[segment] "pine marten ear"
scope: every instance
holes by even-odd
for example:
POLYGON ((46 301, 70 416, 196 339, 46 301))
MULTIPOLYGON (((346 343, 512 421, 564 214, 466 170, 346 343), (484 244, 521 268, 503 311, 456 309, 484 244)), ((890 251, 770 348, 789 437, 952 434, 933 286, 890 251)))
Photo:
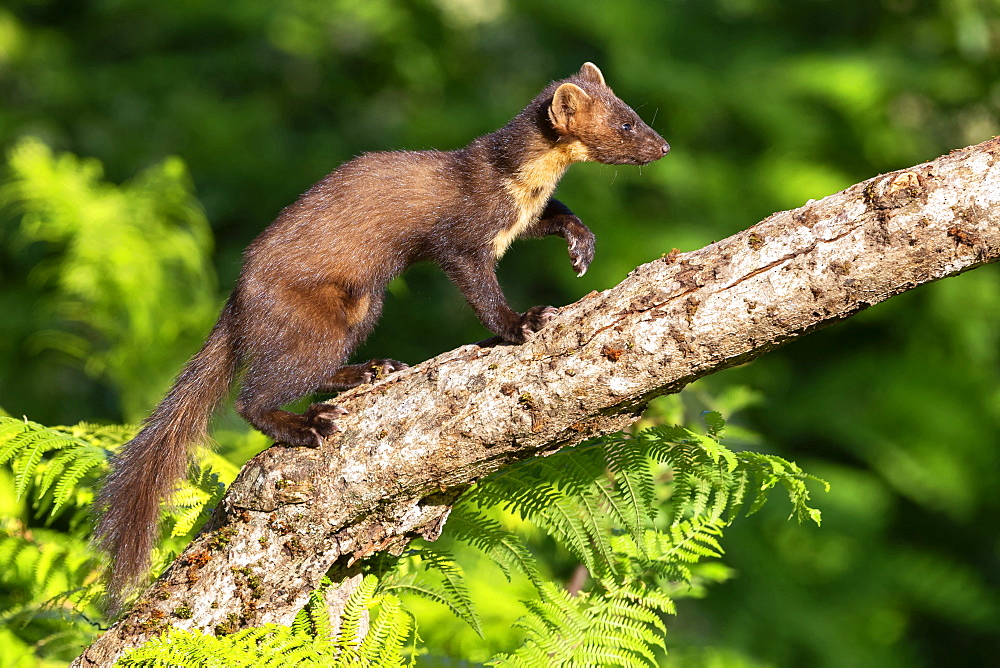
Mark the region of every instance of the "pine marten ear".
POLYGON ((571 83, 564 83, 557 88, 549 108, 549 117, 555 129, 561 134, 570 134, 570 127, 572 119, 588 108, 592 98, 580 87, 571 83))
POLYGON ((590 62, 585 62, 579 71, 578 76, 585 81, 587 81, 604 86, 606 86, 605 80, 601 71, 597 66, 590 62))

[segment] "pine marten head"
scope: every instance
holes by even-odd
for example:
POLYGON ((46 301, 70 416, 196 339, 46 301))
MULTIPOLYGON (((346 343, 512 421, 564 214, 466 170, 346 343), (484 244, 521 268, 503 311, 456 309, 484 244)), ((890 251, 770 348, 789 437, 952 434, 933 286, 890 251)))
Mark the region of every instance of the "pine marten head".
POLYGON ((578 73, 558 84, 553 93, 548 109, 548 118, 561 143, 574 144, 575 160, 588 160, 608 164, 646 164, 664 157, 669 150, 669 145, 608 87, 601 72, 594 64, 586 62, 578 73))

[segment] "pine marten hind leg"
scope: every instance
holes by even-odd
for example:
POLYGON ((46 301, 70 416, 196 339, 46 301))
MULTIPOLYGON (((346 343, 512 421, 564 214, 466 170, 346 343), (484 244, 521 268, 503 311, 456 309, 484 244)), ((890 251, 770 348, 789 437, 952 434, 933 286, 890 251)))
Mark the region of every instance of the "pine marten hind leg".
MULTIPOLYGON (((319 393, 329 393, 343 391, 360 385, 377 381, 391 373, 407 368, 407 364, 396 360, 379 358, 370 360, 368 362, 341 367, 331 378, 314 390, 319 393)), ((322 402, 311 404, 303 414, 312 424, 311 431, 318 437, 326 437, 341 431, 335 420, 349 412, 340 405, 322 402)))
MULTIPOLYGON (((379 380, 390 374, 409 367, 406 363, 397 360, 385 358, 376 358, 363 363, 340 366, 331 375, 320 380, 316 392, 338 392, 379 380)), ((382 308, 382 297, 378 294, 368 293, 353 297, 342 295, 343 305, 342 311, 346 318, 345 350, 350 351, 367 338, 381 314, 382 308)))
POLYGON ((385 358, 376 358, 363 363, 347 365, 340 368, 316 390, 320 392, 337 392, 353 388, 363 384, 371 383, 381 379, 392 373, 408 368, 408 364, 397 360, 385 358))
POLYGON ((300 349, 294 354, 261 354, 249 364, 243 377, 242 386, 235 405, 239 414, 258 430, 278 442, 296 446, 315 447, 322 445, 325 438, 339 432, 336 420, 348 411, 338 405, 321 403, 312 404, 301 414, 283 410, 282 406, 324 389, 327 380, 336 375, 340 368, 336 361, 343 356, 337 351, 316 352, 300 349), (333 360, 326 368, 317 366, 317 360, 333 360))
MULTIPOLYGON (((374 359, 362 364, 341 366, 339 362, 370 332, 381 310, 381 300, 368 295, 349 297, 339 286, 331 285, 324 291, 315 291, 308 296, 311 303, 321 305, 330 316, 327 320, 305 317, 287 321, 285 331, 294 333, 294 344, 281 353, 271 350, 258 350, 247 370, 236 406, 239 413, 256 428, 277 441, 296 446, 317 447, 328 437, 340 431, 336 420, 348 412, 342 407, 331 403, 313 403, 301 414, 282 410, 281 406, 304 396, 316 393, 337 392, 370 382, 407 367, 405 363, 389 359, 374 359)), ((293 340, 292 334, 285 334, 284 340, 293 340)))
MULTIPOLYGON (((406 363, 397 360, 385 358, 376 358, 363 363, 341 366, 325 377, 320 379, 312 391, 320 393, 335 393, 380 380, 390 374, 409 367, 406 363)), ((351 350, 367 337, 381 313, 382 302, 380 296, 367 294, 353 299, 342 297, 344 305, 342 311, 347 317, 347 330, 344 340, 345 350, 351 350)), ((340 431, 335 422, 337 418, 349 412, 339 405, 327 403, 314 403, 302 414, 313 423, 313 432, 324 437, 340 431)))
POLYGON ((236 402, 236 408, 240 415, 257 429, 277 442, 295 446, 314 447, 322 445, 324 438, 338 432, 336 420, 347 412, 339 406, 328 404, 313 404, 302 414, 282 410, 282 406, 316 391, 316 378, 303 373, 304 369, 291 369, 286 365, 275 364, 248 369, 243 380, 243 385, 236 402))

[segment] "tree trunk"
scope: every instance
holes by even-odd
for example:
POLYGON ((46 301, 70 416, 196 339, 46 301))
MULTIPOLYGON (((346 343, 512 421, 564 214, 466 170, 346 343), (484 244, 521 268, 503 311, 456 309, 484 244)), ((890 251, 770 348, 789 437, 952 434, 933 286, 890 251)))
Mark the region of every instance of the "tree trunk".
POLYGON ((994 139, 917 166, 869 180, 797 209, 777 213, 743 232, 694 252, 673 251, 633 271, 621 284, 563 308, 558 317, 524 345, 466 345, 376 383, 344 393, 336 400, 351 412, 339 422, 344 431, 317 449, 272 446, 247 464, 202 532, 127 614, 77 659, 76 665, 109 665, 125 650, 172 626, 212 631, 275 622, 288 624, 326 573, 349 589, 358 582, 359 560, 380 551, 401 552, 417 535, 434 540, 440 533, 453 503, 471 483, 513 462, 628 427, 655 396, 676 392, 697 378, 746 361, 791 340, 917 286, 997 260, 1000 255, 1000 140, 994 139), (176 611, 189 608, 190 618, 181 619, 176 611))

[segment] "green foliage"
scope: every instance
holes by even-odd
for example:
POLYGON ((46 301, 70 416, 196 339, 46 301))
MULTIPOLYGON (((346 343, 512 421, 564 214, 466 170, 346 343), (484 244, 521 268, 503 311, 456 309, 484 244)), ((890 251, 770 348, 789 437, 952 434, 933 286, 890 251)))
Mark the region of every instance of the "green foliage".
POLYGON ((466 583, 466 578, 462 568, 448 552, 424 545, 416 555, 423 564, 425 570, 437 575, 441 584, 437 586, 423 578, 419 579, 413 575, 392 582, 387 588, 418 595, 441 604, 450 609, 455 616, 465 622, 482 638, 483 633, 480 621, 466 583))
POLYGON ((97 583, 98 560, 88 543, 89 525, 87 512, 93 499, 92 489, 98 473, 105 471, 106 448, 127 439, 128 429, 81 424, 71 427, 48 428, 26 420, 0 415, 0 488, 9 489, 12 496, 0 501, 0 611, 0 664, 13 666, 26 665, 32 660, 33 648, 45 657, 71 659, 97 632, 90 620, 101 617, 94 602, 103 589, 97 583))
MULTIPOLYGON (((758 490, 746 514, 757 511, 770 489, 783 485, 799 518, 819 519, 818 512, 808 506, 807 480, 818 480, 778 457, 731 451, 718 440, 726 424, 718 413, 706 413, 707 434, 680 427, 647 429, 634 436, 619 434, 518 464, 484 480, 461 499, 445 529, 447 534, 478 549, 493 560, 509 581, 515 573, 527 577, 535 586, 537 597, 524 601, 524 614, 513 626, 525 635, 514 652, 497 654, 490 663, 505 666, 567 665, 650 666, 666 650, 664 615, 676 613, 674 598, 694 595, 707 578, 695 570, 701 561, 721 558, 721 533, 740 513, 748 486, 758 490), (520 538, 488 515, 499 507, 518 513, 551 535, 587 568, 589 587, 570 591, 544 577, 539 563, 520 538), (663 505, 658 499, 662 465, 669 465, 671 502, 663 505)), ((219 637, 174 630, 128 655, 123 666, 186 660, 193 665, 252 665, 269 657, 275 666, 299 662, 335 665, 402 665, 402 649, 411 636, 412 622, 396 594, 413 594, 443 605, 482 637, 483 629, 462 568, 447 549, 422 545, 380 586, 377 578, 369 574, 351 595, 335 634, 326 612, 324 587, 315 592, 291 628, 271 625, 219 637), (368 610, 377 605, 379 613, 365 632, 368 610), (411 567, 419 561, 422 578, 411 567)))
POLYGON ((0 664, 11 667, 47 665, 64 665, 79 653, 80 647, 92 641, 98 630, 92 620, 100 618, 94 601, 100 589, 94 585, 96 560, 86 541, 66 536, 51 530, 30 530, 6 517, 0 520, 0 664))
MULTIPOLYGON (((663 637, 667 630, 660 617, 647 607, 655 599, 643 593, 637 596, 629 590, 609 592, 596 595, 584 592, 575 596, 551 583, 542 586, 540 600, 527 602, 528 615, 517 622, 517 626, 527 631, 526 641, 514 654, 497 656, 491 665, 524 667, 545 666, 656 666, 653 648, 665 648, 663 637), (636 605, 636 598, 643 601, 644 605, 636 605)), ((662 599, 659 612, 674 612, 668 599, 662 599)))
POLYGON ((504 528, 500 523, 492 519, 487 515, 471 508, 468 503, 460 503, 450 514, 446 525, 448 536, 467 543, 489 557, 501 570, 509 583, 513 573, 521 573, 528 577, 534 586, 540 588, 543 582, 534 557, 517 534, 504 528))
MULTIPOLYGON (((104 588, 99 579, 100 559, 89 543, 94 490, 98 477, 106 472, 109 453, 130 438, 136 427, 82 424, 49 428, 32 421, 0 415, 0 481, 4 486, 10 476, 12 497, 0 505, 0 611, 0 639, 0 665, 12 665, 31 654, 31 646, 44 649, 45 656, 71 658, 98 632, 94 622, 102 617, 97 605, 104 588), (40 520, 41 526, 31 526, 31 520, 40 520)), ((154 568, 162 569, 205 519, 225 489, 218 470, 230 481, 235 474, 234 466, 211 457, 215 470, 200 466, 190 480, 178 490, 167 513, 171 539, 154 556, 154 568)))
POLYGON ((188 174, 183 162, 174 157, 144 171, 120 188, 103 183, 101 163, 64 154, 56 156, 38 140, 26 138, 9 151, 10 178, 0 189, 0 206, 17 211, 22 217, 12 243, 23 252, 42 256, 30 273, 31 286, 40 293, 47 325, 30 336, 32 351, 54 350, 77 361, 88 375, 104 379, 121 392, 125 415, 137 421, 163 392, 179 361, 171 346, 201 332, 215 312, 214 273, 207 262, 212 240, 203 212, 191 194, 188 174))
MULTIPOLYGON (((708 434, 698 434, 679 426, 650 428, 634 438, 647 439, 656 461, 670 466, 674 473, 674 489, 671 500, 675 516, 683 516, 686 512, 730 521, 745 507, 748 494, 752 494, 746 514, 751 515, 763 506, 768 491, 778 485, 784 486, 793 507, 792 515, 800 521, 808 519, 820 525, 821 511, 808 505, 810 495, 806 481, 820 482, 829 492, 829 485, 815 476, 804 473, 798 465, 777 456, 745 451, 734 453, 721 446, 717 439, 725 425, 720 413, 713 411, 705 414, 708 434)), ((631 437, 624 435, 612 438, 612 450, 616 442, 624 446, 631 437)))
MULTIPOLYGON (((171 525, 169 536, 176 538, 192 535, 195 529, 208 519, 208 514, 217 504, 225 493, 226 485, 220 478, 219 473, 206 466, 200 466, 195 468, 182 487, 173 495, 168 520, 171 525)), ((232 479, 235 475, 230 475, 228 479, 232 479)))
POLYGON ((0 465, 10 464, 15 477, 15 491, 20 498, 31 484, 35 487, 35 506, 39 514, 47 509, 51 518, 59 514, 67 505, 82 506, 78 495, 95 483, 97 474, 105 472, 108 449, 127 441, 134 432, 134 428, 117 426, 100 426, 83 423, 70 427, 49 428, 31 421, 0 415, 0 465), (80 485, 84 478, 88 479, 88 485, 80 485))
POLYGON ((803 472, 798 466, 777 456, 728 450, 718 439, 724 425, 721 415, 713 411, 705 415, 708 432, 702 435, 682 426, 649 428, 634 435, 623 433, 563 450, 548 457, 520 462, 487 479, 464 496, 456 509, 459 535, 490 552, 506 572, 516 568, 536 579, 537 574, 523 568, 524 553, 508 548, 499 550, 507 538, 495 523, 487 520, 480 532, 472 510, 496 506, 515 512, 538 525, 568 548, 598 578, 617 576, 610 536, 613 531, 624 531, 637 544, 645 543, 647 527, 657 518, 660 509, 655 490, 658 466, 667 465, 673 481, 669 507, 674 528, 686 520, 704 527, 730 523, 744 506, 748 491, 755 493, 746 514, 752 514, 764 503, 768 491, 778 485, 784 486, 798 520, 810 519, 819 524, 820 512, 809 505, 808 481, 824 482, 803 472))
MULTIPOLYGON (((525 603, 528 614, 515 625, 526 631, 525 641, 514 654, 497 656, 500 665, 535 665, 547 655, 552 665, 655 665, 656 649, 663 650, 666 628, 658 615, 675 611, 672 597, 689 595, 700 583, 692 567, 703 560, 720 558, 723 550, 718 540, 724 528, 740 514, 749 488, 757 491, 746 514, 759 510, 771 488, 783 485, 798 517, 819 522, 819 511, 808 506, 808 480, 826 484, 779 457, 731 451, 718 440, 726 424, 719 413, 705 413, 707 433, 701 434, 680 426, 648 428, 635 435, 620 434, 568 448, 550 456, 521 462, 487 478, 465 495, 453 511, 454 536, 488 553, 509 580, 511 572, 521 572, 536 584, 539 599, 525 603), (537 563, 512 535, 483 513, 497 508, 517 513, 557 540, 587 569, 591 588, 574 596, 541 579, 537 563), (662 505, 657 497, 658 473, 665 464, 672 479, 669 504, 662 505)), ((450 520, 445 534, 453 530, 450 520)))
POLYGON ((321 665, 332 667, 396 667, 408 665, 403 649, 412 628, 412 620, 393 594, 377 593, 378 579, 368 575, 351 595, 344 609, 339 630, 334 636, 324 596, 325 587, 316 591, 290 627, 272 624, 218 636, 192 631, 174 629, 123 656, 116 665, 125 666, 179 665, 210 668, 217 666, 275 666, 321 665), (369 622, 367 633, 362 632, 362 621, 369 622))

